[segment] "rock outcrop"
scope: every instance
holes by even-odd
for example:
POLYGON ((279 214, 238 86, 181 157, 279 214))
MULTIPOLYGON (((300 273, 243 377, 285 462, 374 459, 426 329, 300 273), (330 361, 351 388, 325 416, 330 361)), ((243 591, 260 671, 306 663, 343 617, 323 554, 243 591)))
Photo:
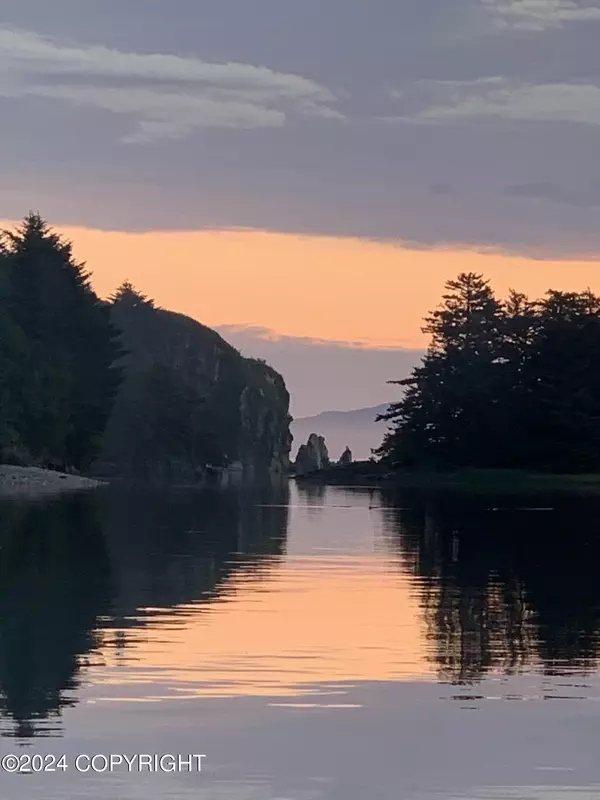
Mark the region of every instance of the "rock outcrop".
POLYGON ((241 436, 240 441, 239 458, 244 469, 255 471, 266 468, 272 473, 285 474, 289 468, 289 456, 293 439, 290 429, 291 417, 289 413, 289 396, 282 376, 263 361, 255 359, 244 359, 245 363, 246 383, 240 395, 241 436))
POLYGON ((331 466, 328 451, 324 437, 312 433, 309 437, 307 443, 300 446, 295 462, 295 471, 296 475, 302 475, 331 466))
POLYGON ((353 463, 353 457, 352 452, 349 447, 346 447, 339 460, 338 464, 343 466, 353 463))
POLYGON ((256 472, 285 474, 288 469, 292 438, 290 433, 289 396, 283 378, 263 361, 245 358, 215 331, 183 315, 159 309, 132 289, 121 292, 112 307, 112 321, 122 333, 121 342, 124 352, 120 365, 124 375, 104 437, 101 455, 93 469, 93 474, 131 478, 154 478, 186 483, 197 482, 211 475, 256 472))

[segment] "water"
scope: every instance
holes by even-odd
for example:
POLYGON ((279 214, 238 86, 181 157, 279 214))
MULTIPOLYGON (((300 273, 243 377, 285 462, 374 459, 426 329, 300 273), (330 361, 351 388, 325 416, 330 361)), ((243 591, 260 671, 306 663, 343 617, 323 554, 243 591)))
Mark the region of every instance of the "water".
POLYGON ((44 756, 46 768, 65 755, 63 770, 0 774, 1 799, 24 798, 173 798, 177 800, 409 800, 469 798, 592 798, 600 794, 600 675, 598 661, 600 621, 600 498, 558 493, 535 497, 413 491, 394 493, 292 485, 221 493, 123 494, 112 491, 42 503, 4 503, 0 509, 0 755, 15 754, 27 768, 27 757, 44 756), (115 765, 113 771, 79 771, 90 762, 75 760, 80 755, 204 755, 201 773, 184 764, 175 773, 115 765))

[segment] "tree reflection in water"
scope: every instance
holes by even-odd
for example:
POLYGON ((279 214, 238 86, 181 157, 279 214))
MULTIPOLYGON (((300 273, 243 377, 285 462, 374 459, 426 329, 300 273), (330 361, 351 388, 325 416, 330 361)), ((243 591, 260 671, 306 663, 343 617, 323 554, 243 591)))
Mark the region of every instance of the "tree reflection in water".
POLYGON ((209 602, 221 594, 230 575, 239 569, 248 570, 256 581, 284 551, 287 532, 288 488, 285 483, 223 492, 151 494, 114 491, 31 503, 7 501, 0 504, 0 709, 11 722, 1 733, 22 738, 60 733, 60 710, 76 703, 76 692, 81 680, 81 668, 95 659, 101 646, 109 640, 121 653, 128 643, 121 629, 144 624, 144 607, 171 608, 191 602, 209 602))
POLYGON ((600 553, 600 496, 559 493, 531 496, 484 495, 461 492, 403 491, 383 494, 385 532, 408 570, 418 579, 421 603, 428 630, 432 654, 442 679, 460 683, 479 680, 492 670, 508 674, 539 666, 548 674, 592 671, 598 666, 600 618, 600 585, 596 574, 600 553))

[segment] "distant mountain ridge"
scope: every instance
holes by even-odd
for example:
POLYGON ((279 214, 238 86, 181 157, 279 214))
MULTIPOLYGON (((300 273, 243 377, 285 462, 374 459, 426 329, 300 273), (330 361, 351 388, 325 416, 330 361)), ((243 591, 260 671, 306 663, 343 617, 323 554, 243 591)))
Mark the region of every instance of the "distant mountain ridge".
POLYGON ((371 450, 379 446, 387 429, 387 422, 375 422, 377 415, 384 413, 389 407, 389 402, 375 406, 344 411, 336 410, 328 410, 312 416, 295 419, 290 426, 294 438, 292 454, 294 458, 299 447, 306 442, 312 432, 324 437, 332 460, 337 461, 346 447, 350 448, 355 460, 368 459, 371 455, 371 450))
POLYGON ((386 411, 390 404, 385 403, 377 406, 348 410, 329 410, 321 412, 316 415, 300 418, 296 421, 301 422, 316 420, 330 420, 337 419, 349 422, 368 421, 373 421, 377 415, 386 411))

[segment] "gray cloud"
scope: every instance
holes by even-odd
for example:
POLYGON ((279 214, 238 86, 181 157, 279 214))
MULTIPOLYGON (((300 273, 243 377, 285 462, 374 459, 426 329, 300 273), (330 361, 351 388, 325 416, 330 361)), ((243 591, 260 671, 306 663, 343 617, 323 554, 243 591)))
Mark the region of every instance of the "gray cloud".
POLYGON ((505 190, 506 194, 510 196, 539 200, 544 200, 569 206, 582 207, 595 207, 600 206, 600 179, 587 185, 573 187, 563 186, 549 182, 509 185, 505 190))
POLYGON ((568 23, 581 22, 600 21, 600 6, 576 0, 481 0, 500 27, 512 27, 523 30, 536 31, 544 31, 550 28, 560 27, 568 23))
POLYGON ((412 86, 410 92, 403 93, 396 92, 396 99, 405 101, 409 107, 404 115, 390 118, 386 121, 440 124, 462 120, 492 118, 496 117, 509 120, 543 122, 567 122, 600 125, 600 86, 589 84, 536 84, 520 83, 497 77, 490 77, 468 81, 425 81, 412 86), (410 106, 420 105, 419 110, 410 111, 410 106))
POLYGON ((133 117, 137 123, 136 130, 125 138, 128 143, 185 136, 195 129, 204 127, 255 128, 285 125, 288 113, 327 118, 339 118, 340 114, 332 108, 336 98, 325 88, 300 76, 276 72, 266 68, 240 63, 209 63, 198 58, 156 53, 150 54, 123 52, 105 47, 68 45, 30 32, 0 28, 0 95, 8 98, 39 97, 93 107, 133 117))

